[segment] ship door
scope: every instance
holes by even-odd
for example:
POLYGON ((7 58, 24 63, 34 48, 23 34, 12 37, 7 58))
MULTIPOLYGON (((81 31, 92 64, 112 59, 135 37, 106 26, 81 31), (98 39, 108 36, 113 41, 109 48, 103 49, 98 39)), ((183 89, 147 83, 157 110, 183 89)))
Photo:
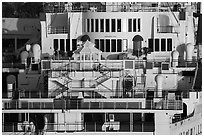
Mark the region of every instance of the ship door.
POLYGON ((141 51, 143 38, 139 35, 135 35, 137 36, 134 36, 132 40, 133 42, 133 55, 136 55, 137 57, 141 56, 142 52, 141 51))

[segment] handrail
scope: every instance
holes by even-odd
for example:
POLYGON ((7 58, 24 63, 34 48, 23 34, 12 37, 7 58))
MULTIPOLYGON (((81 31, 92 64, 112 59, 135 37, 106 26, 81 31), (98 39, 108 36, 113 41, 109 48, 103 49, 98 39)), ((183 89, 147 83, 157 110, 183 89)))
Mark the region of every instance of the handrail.
POLYGON ((3 108, 1 109, 5 110, 20 109, 20 110, 24 109, 28 110, 37 109, 43 110, 50 109, 54 110, 55 109, 66 109, 64 110, 74 109, 78 110, 83 109, 108 109, 142 109, 161 110, 182 110, 182 100, 163 100, 159 102, 158 103, 153 100, 146 100, 146 105, 149 105, 147 106, 142 106, 142 102, 138 101, 139 102, 120 102, 122 101, 114 102, 108 102, 107 100, 95 101, 83 101, 79 99, 75 99, 70 100, 64 99, 57 99, 51 102, 43 102, 19 101, 15 101, 13 100, 9 102, 3 102, 3 108), (156 102, 156 106, 155 104, 156 102))
POLYGON ((155 131, 154 121, 150 122, 146 121, 137 121, 136 123, 128 121, 127 122, 117 121, 112 122, 108 121, 104 121, 106 122, 77 122, 69 123, 65 122, 57 123, 45 123, 44 129, 40 131, 39 132, 35 130, 35 125, 32 125, 33 128, 30 131, 29 129, 31 126, 30 124, 23 124, 23 122, 6 122, 2 123, 2 128, 3 128, 2 132, 5 133, 9 133, 9 132, 27 135, 30 134, 40 134, 42 135, 51 132, 55 132, 55 134, 60 131, 61 135, 63 130, 65 135, 67 131, 68 132, 111 132, 115 131, 116 132, 139 132, 142 134, 147 134, 147 132, 154 134, 153 133, 154 129, 155 131), (132 128, 132 129, 130 128, 131 126, 132 128), (18 127, 20 128, 15 128, 18 127))

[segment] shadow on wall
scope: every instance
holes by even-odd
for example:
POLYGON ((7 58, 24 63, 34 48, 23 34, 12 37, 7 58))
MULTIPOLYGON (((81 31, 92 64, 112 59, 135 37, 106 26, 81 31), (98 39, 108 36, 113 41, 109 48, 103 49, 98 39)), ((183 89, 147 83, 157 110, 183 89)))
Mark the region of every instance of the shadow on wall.
POLYGON ((185 44, 180 44, 182 45, 177 46, 176 50, 179 52, 179 58, 178 56, 179 62, 179 66, 184 66, 185 64, 185 44))

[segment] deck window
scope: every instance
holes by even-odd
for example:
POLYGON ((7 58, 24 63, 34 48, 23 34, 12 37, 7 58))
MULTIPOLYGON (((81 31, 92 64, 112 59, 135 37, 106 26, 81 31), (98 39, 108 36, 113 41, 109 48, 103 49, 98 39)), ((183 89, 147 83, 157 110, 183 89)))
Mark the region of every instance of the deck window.
POLYGON ((53 47, 54 45, 54 50, 58 50, 58 39, 54 39, 54 44, 53 47))
POLYGON ((77 49, 77 40, 76 39, 72 39, 72 49, 73 51, 77 49))
POLYGON ((70 51, 70 39, 66 39, 66 50, 67 52, 70 51))
POLYGON ((108 19, 106 19, 106 32, 109 32, 110 30, 110 20, 108 19))
POLYGON ((95 19, 95 32, 98 32, 99 30, 99 20, 97 19, 95 19))
POLYGON ((138 19, 138 32, 142 31, 141 30, 141 19, 138 19))
POLYGON ((103 53, 104 51, 104 39, 100 39, 100 49, 103 53))
POLYGON ((159 39, 155 39, 155 51, 159 51, 159 39))
POLYGON ((100 32, 104 32, 104 19, 100 19, 100 32))
POLYGON ((87 32, 89 32, 90 24, 89 19, 87 19, 87 32))
POLYGON ((136 19, 133 19, 133 32, 134 32, 138 31, 136 29, 137 24, 136 23, 136 19))
POLYGON ((106 52, 110 52, 110 39, 106 39, 106 52))
POLYGON ((98 50, 99 48, 99 39, 95 39, 95 46, 98 50))
POLYGON ((161 39, 161 51, 166 51, 166 39, 161 39))
POLYGON ((167 51, 172 51, 172 39, 167 39, 167 51))
POLYGON ((91 32, 94 32, 94 19, 91 19, 91 32))
POLYGON ((121 19, 117 19, 117 32, 121 32, 121 19))
POLYGON ((116 31, 116 27, 115 24, 116 24, 115 21, 116 23, 115 19, 112 19, 111 22, 111 31, 114 32, 116 31))
POLYGON ((116 39, 112 39, 111 42, 111 52, 116 52, 116 39))
POLYGON ((128 19, 128 32, 132 32, 132 19, 128 19))
POLYGON ((24 46, 25 44, 29 39, 17 39, 17 49, 18 49, 24 46))
POLYGON ((117 41, 117 52, 122 52, 122 41, 123 40, 119 39, 117 41))
POLYGON ((60 39, 60 50, 63 51, 65 50, 65 46, 64 39, 60 39))
POLYGON ((152 53, 154 50, 154 49, 153 46, 154 48, 153 43, 153 39, 148 39, 148 47, 152 53))

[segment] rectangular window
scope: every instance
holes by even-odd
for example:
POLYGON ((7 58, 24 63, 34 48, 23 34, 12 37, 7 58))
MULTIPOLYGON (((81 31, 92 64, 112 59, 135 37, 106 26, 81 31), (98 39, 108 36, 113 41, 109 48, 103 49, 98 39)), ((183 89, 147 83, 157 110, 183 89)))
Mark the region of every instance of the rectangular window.
POLYGON ((99 28, 99 20, 97 19, 95 19, 95 32, 98 32, 99 28))
POLYGON ((123 40, 119 39, 117 41, 117 52, 122 52, 122 41, 123 40))
MULTIPOLYGON (((24 46, 25 44, 29 39, 17 39, 17 49, 18 49, 24 46)), ((15 42, 14 41, 14 43, 15 43, 15 42)))
POLYGON ((87 22, 86 24, 87 20, 85 18, 84 21, 84 25, 83 23, 84 28, 84 32, 86 32, 86 28, 87 22))
POLYGON ((98 50, 99 48, 99 39, 95 39, 95 46, 98 50))
POLYGON ((100 32, 104 32, 104 19, 100 19, 100 32))
POLYGON ((111 22, 112 25, 111 26, 112 32, 115 32, 116 30, 115 24, 116 25, 115 21, 116 23, 115 19, 112 19, 111 22))
POLYGON ((106 32, 109 32, 110 30, 110 23, 109 19, 106 19, 106 32))
POLYGON ((66 50, 67 52, 70 51, 70 39, 66 39, 66 50))
POLYGON ((91 19, 91 32, 94 32, 94 19, 91 19))
POLYGON ((172 51, 172 39, 167 39, 167 51, 172 51))
POLYGON ((141 30, 141 21, 142 20, 138 19, 138 32, 142 31, 141 30))
POLYGON ((8 53, 16 52, 15 51, 15 39, 2 39, 2 51, 8 53))
POLYGON ((117 19, 117 32, 121 32, 121 19, 117 19))
POLYGON ((161 39, 161 51, 166 51, 166 39, 161 39))
POLYGON ((75 51, 77 48, 77 40, 76 39, 72 39, 72 51, 75 51))
POLYGON ((65 42, 64 44, 64 39, 60 39, 60 50, 63 51, 66 49, 64 48, 65 46, 64 47, 65 42))
POLYGON ((103 53, 104 51, 104 39, 100 39, 100 49, 103 53))
POLYGON ((155 51, 154 50, 154 49, 153 46, 154 48, 153 43, 153 39, 148 39, 148 47, 151 52, 155 51))
POLYGON ((155 39, 155 51, 159 51, 159 39, 155 39))
POLYGON ((136 26, 136 19, 133 19, 133 32, 134 32, 138 31, 136 29, 137 24, 136 26))
POLYGON ((111 52, 116 52, 116 39, 112 39, 111 42, 111 52))
POLYGON ((58 50, 58 39, 54 39, 54 44, 53 47, 54 45, 54 50, 58 50))
POLYGON ((132 32, 132 19, 128 19, 128 32, 132 32))
POLYGON ((87 27, 87 32, 89 32, 90 23, 88 18, 87 20, 87 25, 86 29, 87 27))
POLYGON ((110 39, 106 39, 106 52, 110 52, 110 39))

